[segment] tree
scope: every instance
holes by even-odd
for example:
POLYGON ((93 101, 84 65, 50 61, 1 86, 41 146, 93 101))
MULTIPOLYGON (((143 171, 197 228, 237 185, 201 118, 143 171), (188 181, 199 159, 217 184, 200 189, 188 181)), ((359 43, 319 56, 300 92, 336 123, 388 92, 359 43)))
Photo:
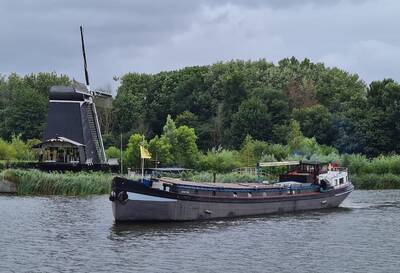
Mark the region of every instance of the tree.
POLYGON ((219 146, 239 148, 248 133, 255 139, 277 143, 285 143, 289 128, 288 124, 291 117, 299 120, 304 134, 308 137, 315 136, 320 143, 332 144, 341 149, 355 151, 363 150, 366 119, 359 119, 366 106, 367 86, 356 74, 351 74, 336 68, 327 68, 321 63, 312 63, 309 59, 299 60, 293 57, 281 60, 276 65, 265 60, 220 62, 206 66, 187 67, 179 70, 162 72, 155 74, 147 74, 129 73, 123 76, 114 105, 113 116, 118 120, 113 127, 113 135, 140 132, 149 137, 162 134, 164 122, 168 114, 176 118, 177 126, 186 125, 194 128, 198 138, 197 145, 204 150, 219 146), (337 137, 325 134, 329 119, 337 137), (297 116, 292 115, 292 110, 301 111, 307 108, 297 116), (305 117, 315 120, 314 124, 305 122, 305 117))
POLYGON ((242 147, 240 151, 241 162, 243 162, 245 166, 250 167, 248 166, 253 166, 256 164, 255 151, 255 143, 253 139, 250 135, 247 135, 244 141, 243 142, 242 147))
POLYGON ((271 133, 271 121, 272 119, 267 107, 260 99, 256 98, 252 98, 245 101, 240 105, 238 112, 234 114, 233 119, 231 132, 232 136, 232 145, 237 148, 243 140, 246 135, 250 135, 257 139, 264 140, 270 139, 271 133))
POLYGON ((303 82, 299 82, 299 80, 293 80, 288 83, 284 91, 288 97, 291 108, 298 108, 311 107, 317 103, 316 97, 316 91, 312 80, 304 79, 303 82))
POLYGON ((197 137, 193 128, 190 128, 186 126, 181 126, 176 129, 174 133, 176 141, 176 146, 172 146, 172 149, 175 161, 179 166, 190 167, 194 167, 198 159, 199 153, 198 148, 196 142, 197 137))
POLYGON ((41 138, 42 131, 45 122, 47 109, 47 100, 50 87, 54 85, 70 85, 70 81, 68 77, 64 75, 58 75, 55 73, 44 73, 32 74, 22 77, 12 72, 7 78, 0 76, 0 120, 5 122, 0 122, 0 136, 9 140, 13 134, 20 135, 25 140, 31 138, 41 138))
POLYGON ((365 147, 364 152, 370 156, 376 156, 382 153, 387 154, 393 152, 397 153, 400 152, 400 142, 399 138, 400 132, 400 84, 397 83, 390 79, 384 79, 386 80, 372 82, 368 91, 367 100, 369 111, 368 115, 365 118, 365 147))
POLYGON ((276 90, 262 89, 253 90, 253 95, 247 100, 243 101, 239 108, 238 112, 234 114, 231 131, 232 135, 233 146, 238 147, 242 142, 247 134, 252 136, 254 139, 266 141, 274 141, 273 137, 274 135, 274 129, 283 124, 286 124, 289 114, 288 102, 282 92, 276 90))
POLYGON ((144 137, 143 135, 137 133, 130 136, 126 151, 124 153, 124 165, 128 166, 129 167, 138 168, 141 166, 140 145, 144 144, 144 146, 147 146, 147 143, 143 141, 144 137))
POLYGON ((116 133, 132 131, 138 131, 145 134, 148 130, 146 120, 146 111, 148 104, 147 96, 149 92, 151 92, 153 84, 153 78, 151 75, 132 73, 128 73, 121 78, 121 86, 119 87, 117 95, 113 103, 115 120, 119 122, 114 122, 114 132, 116 133))
POLYGON ((175 123, 179 126, 185 125, 189 127, 195 128, 197 126, 198 118, 196 115, 189 111, 185 111, 176 116, 175 123))
POLYGON ((304 137, 300 129, 300 125, 298 121, 294 120, 292 120, 290 124, 290 132, 288 136, 288 144, 292 151, 296 151, 300 149, 303 141, 304 137))
POLYGON ((299 109, 294 109, 293 114, 293 118, 299 122, 301 129, 302 133, 307 137, 315 137, 319 144, 320 143, 330 145, 335 138, 335 132, 332 128, 333 119, 331 114, 325 106, 319 105, 315 105, 310 107, 299 109))
POLYGON ((205 155, 201 155, 200 160, 200 165, 202 169, 210 171, 213 173, 213 182, 216 183, 216 177, 217 173, 223 173, 231 171, 238 166, 237 153, 234 151, 225 150, 220 147, 217 149, 214 148, 208 151, 205 155))
POLYGON ((168 115, 166 121, 166 122, 163 128, 163 137, 165 137, 168 142, 172 147, 173 150, 178 144, 178 142, 176 136, 176 125, 170 115, 168 115))
POLYGON ((48 73, 41 72, 36 74, 32 73, 28 75, 25 75, 22 80, 24 84, 25 85, 35 90, 46 97, 48 96, 50 88, 53 86, 60 85, 68 86, 72 83, 68 76, 64 75, 58 75, 58 74, 54 72, 48 73))
POLYGON ((3 134, 9 137, 14 134, 19 135, 24 139, 40 138, 42 134, 47 110, 47 98, 33 89, 25 87, 11 92, 11 97, 8 106, 5 110, 5 126, 3 134))
POLYGON ((155 165, 157 168, 158 164, 165 165, 171 165, 174 160, 172 153, 171 154, 172 147, 165 136, 160 136, 162 137, 155 136, 154 138, 150 140, 149 145, 149 150, 152 156, 152 158, 155 162, 155 165))

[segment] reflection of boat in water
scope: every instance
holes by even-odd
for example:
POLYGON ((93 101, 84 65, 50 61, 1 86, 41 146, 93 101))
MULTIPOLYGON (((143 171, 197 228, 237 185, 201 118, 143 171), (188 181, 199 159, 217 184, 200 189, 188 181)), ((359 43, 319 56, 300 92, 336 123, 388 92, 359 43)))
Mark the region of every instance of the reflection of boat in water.
POLYGON ((256 183, 207 183, 191 182, 168 178, 157 178, 133 180, 121 177, 115 177, 112 183, 112 191, 110 196, 115 221, 183 221, 256 215, 338 207, 347 196, 353 191, 354 187, 348 179, 347 169, 329 166, 317 163, 292 162, 265 163, 260 166, 292 166, 289 171, 279 176, 279 182, 274 184, 256 183))

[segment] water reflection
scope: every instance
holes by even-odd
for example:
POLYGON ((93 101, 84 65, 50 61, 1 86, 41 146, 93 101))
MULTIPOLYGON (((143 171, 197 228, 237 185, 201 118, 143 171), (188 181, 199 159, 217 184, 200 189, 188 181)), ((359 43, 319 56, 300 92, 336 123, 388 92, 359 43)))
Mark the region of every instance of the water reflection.
POLYGON ((63 197, 36 197, 0 196, 0 250, 1 272, 167 272, 219 272, 223 273, 244 272, 298 272, 302 273, 315 272, 397 272, 400 267, 400 221, 398 216, 400 211, 400 191, 381 191, 359 192, 354 192, 344 203, 342 207, 336 209, 197 222, 137 223, 116 224, 112 216, 111 206, 106 196, 100 196, 81 198, 63 197))
MULTIPOLYGON (((237 225, 239 220, 230 220, 228 219, 223 221, 219 220, 209 221, 204 221, 170 222, 134 222, 118 223, 114 222, 111 227, 110 231, 112 235, 120 236, 124 237, 129 236, 149 236, 147 235, 156 236, 166 236, 177 235, 185 233, 197 233, 202 232, 202 233, 215 230, 223 231, 223 230, 232 226, 237 225)), ((245 220, 242 221, 245 223, 245 220)))
POLYGON ((231 218, 210 220, 196 221, 168 222, 116 222, 114 221, 110 229, 110 239, 113 240, 119 237, 126 237, 155 236, 163 236, 178 235, 184 233, 202 233, 215 231, 222 232, 236 226, 240 226, 243 228, 250 225, 259 224, 262 222, 290 222, 302 220, 312 220, 323 221, 325 217, 332 218, 335 214, 348 213, 352 212, 352 208, 344 207, 330 209, 290 213, 265 215, 231 218))

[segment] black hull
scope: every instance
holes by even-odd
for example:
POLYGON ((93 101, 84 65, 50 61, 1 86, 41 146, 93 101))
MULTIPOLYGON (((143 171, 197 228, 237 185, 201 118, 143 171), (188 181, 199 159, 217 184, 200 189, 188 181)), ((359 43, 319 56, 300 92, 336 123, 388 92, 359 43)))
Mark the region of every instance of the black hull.
POLYGON ((122 202, 117 199, 112 202, 112 206, 114 217, 116 221, 185 221, 236 217, 260 215, 268 214, 320 209, 333 208, 338 207, 343 201, 353 190, 353 186, 349 183, 347 186, 340 189, 320 193, 315 192, 307 194, 297 194, 265 197, 261 198, 233 198, 201 196, 188 195, 164 191, 147 187, 140 183, 133 183, 129 180, 125 181, 122 179, 113 182, 113 190, 116 192, 124 191, 128 193, 128 199, 122 202))

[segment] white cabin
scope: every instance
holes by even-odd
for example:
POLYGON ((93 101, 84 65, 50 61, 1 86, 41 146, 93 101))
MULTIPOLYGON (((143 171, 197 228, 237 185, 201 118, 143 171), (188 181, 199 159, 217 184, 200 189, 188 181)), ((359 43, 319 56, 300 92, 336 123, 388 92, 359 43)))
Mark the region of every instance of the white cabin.
POLYGON ((336 167, 330 169, 325 173, 318 175, 318 180, 320 185, 323 180, 325 180, 329 185, 327 186, 331 186, 334 188, 339 188, 343 187, 348 184, 349 180, 348 179, 348 173, 347 168, 344 168, 336 167))

